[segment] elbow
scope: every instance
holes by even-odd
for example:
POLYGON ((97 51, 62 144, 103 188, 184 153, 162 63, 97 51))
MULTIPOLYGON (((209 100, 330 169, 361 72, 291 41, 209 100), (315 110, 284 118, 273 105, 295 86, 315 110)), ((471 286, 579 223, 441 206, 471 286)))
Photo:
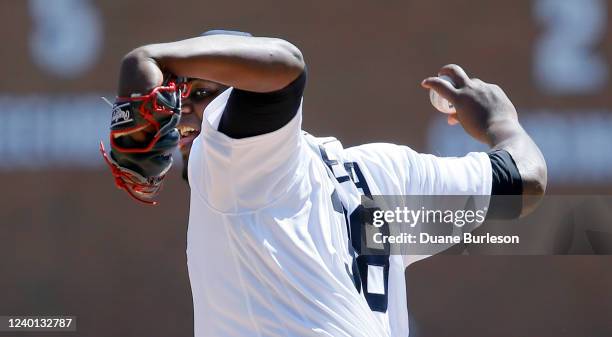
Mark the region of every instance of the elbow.
POLYGON ((527 184, 525 194, 538 196, 542 197, 545 193, 547 185, 547 166, 545 161, 541 153, 537 164, 534 165, 532 171, 529 175, 527 180, 527 184))
POLYGON ((547 184, 547 169, 545 165, 544 166, 541 170, 541 173, 534 183, 534 193, 541 197, 545 195, 547 184))
POLYGON ((521 216, 524 216, 529 214, 536 210, 545 194, 547 186, 547 168, 546 163, 542 157, 539 164, 535 165, 529 173, 523 179, 523 206, 521 216))
POLYGON ((293 44, 285 40, 279 39, 275 39, 276 48, 282 52, 283 59, 289 68, 293 68, 297 71, 303 71, 305 66, 303 55, 299 48, 293 44))
POLYGON ((294 44, 282 39, 274 38, 272 41, 272 45, 269 52, 270 57, 273 59, 280 71, 279 73, 283 75, 285 85, 287 85, 297 78, 305 69, 305 61, 302 52, 294 44))
POLYGON ((248 87, 250 91, 261 92, 272 92, 280 90, 286 87, 298 78, 305 71, 305 64, 303 56, 301 52, 296 46, 289 42, 278 38, 256 38, 260 39, 258 45, 259 53, 256 53, 257 57, 255 60, 257 65, 251 74, 248 87))

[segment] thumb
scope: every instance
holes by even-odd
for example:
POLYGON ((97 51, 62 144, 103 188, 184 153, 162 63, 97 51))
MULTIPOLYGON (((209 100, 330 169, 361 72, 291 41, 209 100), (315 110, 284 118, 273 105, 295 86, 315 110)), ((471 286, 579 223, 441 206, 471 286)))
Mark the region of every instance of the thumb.
POLYGON ((421 86, 424 88, 433 90, 441 96, 446 99, 450 102, 454 104, 458 95, 458 90, 449 82, 441 78, 437 77, 429 77, 422 81, 421 86))

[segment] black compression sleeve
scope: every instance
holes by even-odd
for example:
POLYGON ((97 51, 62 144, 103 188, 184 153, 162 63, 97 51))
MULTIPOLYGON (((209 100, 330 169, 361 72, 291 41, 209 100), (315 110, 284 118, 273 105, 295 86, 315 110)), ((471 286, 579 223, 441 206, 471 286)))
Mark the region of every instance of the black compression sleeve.
POLYGON ((522 195, 523 190, 522 185, 522 179, 516 164, 510 154, 504 150, 496 150, 488 154, 491 161, 493 176, 492 188, 491 195, 522 195))
POLYGON ((297 113, 302 97, 306 82, 307 74, 306 69, 300 76, 284 88, 277 91, 266 93, 261 93, 251 92, 234 88, 231 93, 219 124, 218 130, 231 138, 238 139, 260 135, 272 132, 281 128, 289 122, 297 113))
POLYGON ((488 154, 491 162, 492 170, 492 181, 491 200, 488 215, 489 218, 498 219, 511 219, 519 217, 522 209, 522 192, 523 194, 522 180, 520 173, 511 155, 506 150, 496 150, 488 154))

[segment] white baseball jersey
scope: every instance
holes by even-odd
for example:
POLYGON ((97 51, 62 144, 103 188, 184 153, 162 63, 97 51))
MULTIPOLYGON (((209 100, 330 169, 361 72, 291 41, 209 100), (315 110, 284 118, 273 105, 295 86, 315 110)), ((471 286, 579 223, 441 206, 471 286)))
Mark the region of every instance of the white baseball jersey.
POLYGON ((195 337, 236 336, 329 336, 366 337, 409 336, 404 273, 407 259, 400 256, 385 257, 389 275, 379 261, 366 262, 368 273, 356 284, 353 277, 354 257, 343 209, 350 211, 361 193, 396 195, 418 194, 489 194, 491 187, 491 164, 485 153, 473 153, 463 158, 443 159, 417 153, 406 147, 387 144, 371 144, 343 150, 338 142, 331 139, 318 139, 301 132, 301 106, 293 119, 279 130, 263 135, 234 140, 216 130, 232 88, 217 97, 206 109, 201 134, 193 141, 188 170, 191 194, 187 255, 194 305, 195 337), (332 175, 338 177, 348 176, 351 180, 333 179, 332 175), (337 157, 337 165, 326 155, 337 157), (320 149, 330 148, 329 153, 320 149))

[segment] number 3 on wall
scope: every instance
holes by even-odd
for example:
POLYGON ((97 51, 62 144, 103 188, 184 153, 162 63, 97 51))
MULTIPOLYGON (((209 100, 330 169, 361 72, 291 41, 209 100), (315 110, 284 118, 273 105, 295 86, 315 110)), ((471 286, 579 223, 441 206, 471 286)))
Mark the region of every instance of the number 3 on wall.
POLYGON ((31 54, 34 62, 46 72, 62 78, 73 78, 82 74, 90 68, 98 58, 102 42, 102 20, 96 7, 88 0, 29 0, 29 10, 33 25, 29 41, 31 54))
POLYGON ((541 89, 551 94, 589 94, 603 90, 607 84, 609 71, 606 61, 602 56, 596 53, 596 48, 603 38, 606 31, 607 20, 606 15, 606 0, 535 0, 534 13, 536 20, 543 25, 543 34, 535 46, 534 74, 536 82, 541 89))

